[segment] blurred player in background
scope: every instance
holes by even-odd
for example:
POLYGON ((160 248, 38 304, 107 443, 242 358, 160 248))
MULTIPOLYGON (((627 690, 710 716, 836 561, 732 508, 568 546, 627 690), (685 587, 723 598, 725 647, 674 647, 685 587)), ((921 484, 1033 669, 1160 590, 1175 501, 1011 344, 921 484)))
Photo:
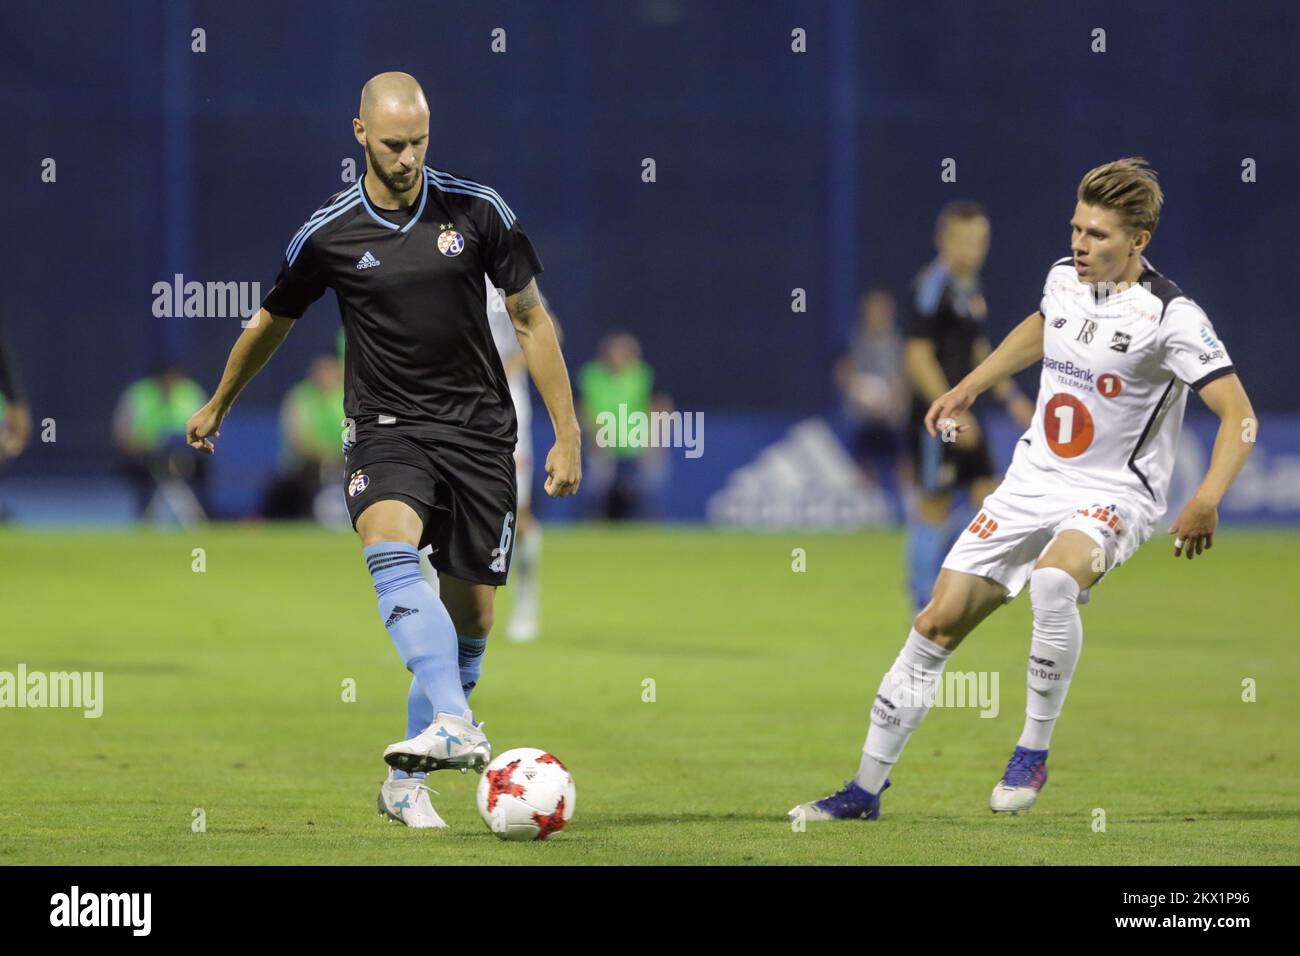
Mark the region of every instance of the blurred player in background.
MULTIPOLYGON (((533 467, 531 434, 532 404, 526 360, 520 347, 500 289, 493 288, 490 277, 485 276, 487 291, 487 312, 493 336, 506 376, 518 423, 518 437, 514 454, 518 503, 511 588, 511 614, 506 626, 507 639, 518 642, 535 640, 540 630, 540 592, 539 569, 542 547, 542 525, 531 510, 533 467)), ((437 573, 430 562, 430 551, 421 551, 421 572, 434 589, 438 590, 437 573)), ((558 341, 563 342, 560 326, 545 297, 538 290, 543 306, 551 316, 558 341)))
POLYGON ((844 401, 845 411, 854 428, 853 443, 854 456, 867 481, 894 490, 902 501, 902 490, 909 482, 905 477, 912 469, 901 455, 901 427, 907 415, 911 394, 902 372, 902 343, 895 326, 896 304, 893 296, 883 289, 871 289, 859 299, 858 324, 851 339, 848 352, 836 362, 835 381, 844 401))
POLYGON ((367 170, 360 180, 326 200, 290 241, 276 283, 251 323, 235 344, 215 395, 189 422, 190 445, 209 454, 233 402, 311 304, 331 288, 336 292, 345 334, 345 411, 356 436, 345 446, 348 506, 377 596, 379 617, 412 677, 407 699, 406 738, 386 748, 382 757, 393 768, 379 790, 379 812, 411 828, 445 828, 422 778, 428 770, 481 769, 491 760, 491 746, 467 703, 480 675, 497 588, 507 582, 517 511, 513 453, 517 431, 514 407, 487 319, 484 275, 505 292, 505 302, 529 370, 549 411, 556 439, 546 461, 548 495, 576 493, 581 477, 581 439, 565 364, 534 278, 543 268, 529 238, 502 196, 485 185, 424 165, 431 121, 426 97, 413 76, 394 72, 376 75, 364 86, 353 135, 366 152, 367 170), (441 588, 436 593, 420 573, 419 550, 430 545, 441 588))
MULTIPOLYGON (((506 627, 506 638, 515 641, 531 641, 539 635, 541 614, 539 568, 543 543, 542 526, 531 510, 533 470, 531 431, 532 423, 532 405, 526 359, 519 345, 502 293, 488 282, 489 297, 488 314, 494 340, 501 357, 518 423, 518 438, 514 453, 518 502, 510 617, 506 627)), ((544 295, 540 299, 556 326, 557 340, 562 340, 562 334, 544 295)))
MULTIPOLYGON (((996 471, 982 426, 974 413, 963 413, 956 443, 939 444, 928 439, 923 422, 927 409, 989 354, 990 345, 982 330, 987 308, 978 277, 989 248, 990 224, 981 205, 966 200, 947 203, 938 216, 935 238, 938 255, 915 279, 913 304, 903 363, 913 391, 909 429, 918 493, 909 523, 908 548, 909 589, 917 611, 927 603, 943 557, 956 535, 951 523, 956 495, 964 492, 974 507, 996 486, 996 471)), ((1010 380, 999 382, 993 391, 1023 429, 1028 426, 1034 406, 1010 380)))
POLYGON ((1026 716, 1019 742, 989 801, 993 811, 1016 813, 1032 807, 1046 780, 1049 743, 1080 655, 1083 635, 1079 604, 1086 603, 1091 588, 1154 534, 1166 500, 1189 390, 1197 392, 1221 422, 1206 475, 1171 527, 1174 556, 1192 558, 1210 547, 1218 522, 1217 507, 1252 450, 1257 425, 1252 406, 1207 315, 1176 286, 1153 268, 1143 255, 1158 224, 1163 198, 1155 173, 1142 159, 1124 159, 1095 168, 1082 177, 1071 222, 1073 256, 1056 261, 1048 271, 1040 304, 976 369, 934 400, 923 420, 932 441, 971 429, 970 408, 980 394, 1033 363, 1041 363, 1040 388, 1032 424, 1019 440, 1004 482, 988 497, 945 559, 931 599, 916 618, 902 651, 878 688, 857 776, 831 797, 797 806, 789 814, 805 820, 877 819, 890 771, 935 700, 948 657, 977 624, 1029 586, 1033 620, 1028 667, 1026 716))

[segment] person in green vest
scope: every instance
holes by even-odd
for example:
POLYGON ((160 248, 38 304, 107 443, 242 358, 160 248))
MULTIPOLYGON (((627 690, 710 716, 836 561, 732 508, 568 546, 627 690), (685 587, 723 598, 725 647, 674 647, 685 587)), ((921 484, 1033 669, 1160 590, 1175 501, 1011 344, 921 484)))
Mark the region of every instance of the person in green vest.
POLYGON ((187 484, 205 513, 207 475, 206 462, 189 452, 185 439, 186 424, 190 416, 205 403, 206 397, 199 385, 188 378, 179 363, 165 362, 152 374, 128 385, 118 402, 113 419, 113 438, 121 457, 121 466, 136 491, 138 513, 143 516, 161 483, 179 479, 187 484))
POLYGON ((330 481, 338 481, 343 469, 344 395, 342 367, 334 355, 320 355, 312 361, 307 378, 296 384, 281 403, 280 416, 282 445, 279 472, 268 493, 263 507, 263 516, 269 518, 304 518, 313 515, 313 503, 323 484, 330 481))
POLYGON ((647 415, 660 405, 653 393, 654 371, 642 359, 639 341, 627 331, 609 334, 601 341, 596 358, 583 365, 576 376, 581 406, 580 417, 584 430, 584 447, 589 453, 587 480, 594 512, 613 521, 643 517, 648 480, 660 463, 663 450, 624 440, 618 424, 637 414, 647 415))

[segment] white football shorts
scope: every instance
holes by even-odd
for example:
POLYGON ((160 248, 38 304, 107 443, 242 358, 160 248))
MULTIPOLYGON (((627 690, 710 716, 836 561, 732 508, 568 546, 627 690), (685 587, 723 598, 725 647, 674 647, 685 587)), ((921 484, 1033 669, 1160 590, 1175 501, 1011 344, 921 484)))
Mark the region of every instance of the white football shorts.
POLYGON ((1128 504, 1122 496, 1102 490, 1056 488, 1035 493, 1020 489, 1010 490, 1005 483, 985 499, 977 515, 968 524, 942 563, 942 567, 993 579, 1008 588, 1007 602, 1023 591, 1038 559, 1057 533, 1071 529, 1085 532, 1099 545, 1097 568, 1103 575, 1129 559, 1154 533, 1157 515, 1150 510, 1128 504))

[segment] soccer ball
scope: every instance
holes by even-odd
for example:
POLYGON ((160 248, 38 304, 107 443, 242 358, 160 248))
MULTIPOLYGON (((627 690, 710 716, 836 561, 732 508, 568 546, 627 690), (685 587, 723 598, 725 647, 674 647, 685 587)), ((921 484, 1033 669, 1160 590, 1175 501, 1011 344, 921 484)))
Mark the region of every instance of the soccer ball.
POLYGON ((480 814, 491 831, 505 841, 544 840, 565 827, 573 815, 576 795, 573 778, 560 760, 547 752, 536 748, 515 748, 498 755, 487 767, 478 785, 477 803, 480 814))

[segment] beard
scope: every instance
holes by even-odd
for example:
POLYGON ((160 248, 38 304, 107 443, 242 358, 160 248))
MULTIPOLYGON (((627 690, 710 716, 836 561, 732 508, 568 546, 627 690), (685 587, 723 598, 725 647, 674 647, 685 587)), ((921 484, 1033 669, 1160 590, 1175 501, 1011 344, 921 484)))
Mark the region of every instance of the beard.
POLYGON ((420 168, 419 165, 404 177, 394 170, 385 170, 367 143, 366 152, 369 166, 379 180, 395 195, 399 195, 413 188, 419 182, 420 168))

